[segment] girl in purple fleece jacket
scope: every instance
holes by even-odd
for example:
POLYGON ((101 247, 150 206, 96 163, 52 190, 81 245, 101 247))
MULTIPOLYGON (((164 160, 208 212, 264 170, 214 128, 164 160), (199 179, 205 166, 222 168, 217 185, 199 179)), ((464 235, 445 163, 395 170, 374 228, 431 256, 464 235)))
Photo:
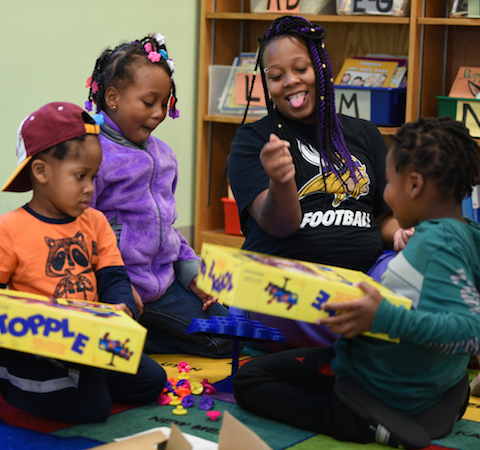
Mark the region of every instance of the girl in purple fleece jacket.
POLYGON ((169 146, 150 134, 164 120, 168 112, 171 118, 178 117, 176 90, 173 78, 174 62, 168 56, 162 35, 156 34, 134 42, 122 44, 113 49, 106 49, 97 60, 92 76, 86 84, 90 89, 86 107, 90 110, 95 102, 97 113, 94 117, 101 126, 100 142, 103 154, 103 159, 97 176, 91 206, 103 211, 116 234, 119 247, 136 294, 138 303, 144 305, 140 321, 148 330, 145 352, 150 353, 187 353, 211 357, 226 357, 231 355, 233 343, 229 340, 195 335, 186 335, 185 331, 193 318, 208 318, 213 315, 228 316, 228 310, 196 287, 199 259, 186 240, 173 226, 177 216, 174 193, 176 188, 178 171, 176 156, 169 146))

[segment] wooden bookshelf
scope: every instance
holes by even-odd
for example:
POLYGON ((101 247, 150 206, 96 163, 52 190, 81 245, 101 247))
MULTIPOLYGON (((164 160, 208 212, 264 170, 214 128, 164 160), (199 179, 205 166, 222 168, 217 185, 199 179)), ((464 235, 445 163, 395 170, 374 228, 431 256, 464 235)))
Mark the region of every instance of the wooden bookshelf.
MULTIPOLYGON (((304 15, 309 20, 322 25, 326 31, 326 42, 335 76, 346 57, 370 53, 380 53, 409 56, 407 95, 405 118, 407 122, 415 120, 420 116, 438 116, 436 95, 447 95, 459 67, 466 65, 478 66, 480 62, 480 19, 448 18, 448 0, 411 0, 410 15, 405 17, 330 15, 304 15)), ((221 195, 226 196, 226 188, 222 186, 230 145, 243 118, 208 114, 208 71, 210 65, 230 65, 235 57, 242 51, 255 51, 258 44, 257 38, 264 34, 270 23, 278 14, 262 13, 249 13, 249 0, 202 0, 200 16, 199 59, 195 220, 195 250, 200 252, 203 241, 237 247, 241 246, 244 237, 226 235, 224 231, 224 216, 221 195)), ((388 143, 388 136, 396 131, 396 127, 379 127, 388 143)), ((248 118, 251 122, 259 118, 248 118)))

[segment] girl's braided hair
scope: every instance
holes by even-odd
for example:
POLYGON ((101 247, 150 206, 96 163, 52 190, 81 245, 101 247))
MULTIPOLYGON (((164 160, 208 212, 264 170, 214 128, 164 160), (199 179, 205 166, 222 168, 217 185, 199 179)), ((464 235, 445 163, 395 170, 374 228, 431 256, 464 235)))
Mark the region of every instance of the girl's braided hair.
MULTIPOLYGON (((293 36, 305 42, 314 68, 316 77, 315 122, 315 133, 318 150, 322 159, 330 170, 333 170, 339 180, 347 168, 356 184, 357 180, 357 170, 358 164, 353 159, 346 145, 342 131, 342 125, 336 114, 335 107, 333 76, 330 60, 323 41, 326 32, 322 27, 314 25, 302 17, 298 16, 283 16, 274 20, 263 37, 259 38, 260 46, 255 69, 256 74, 259 65, 266 101, 268 114, 281 139, 288 140, 291 145, 293 160, 298 163, 299 154, 296 142, 289 134, 282 117, 274 106, 268 92, 263 58, 266 47, 275 39, 282 36, 293 36)), ((246 117, 248 106, 245 112, 246 117)), ((296 163, 297 167, 302 166, 296 163)))
POLYGON ((89 89, 88 99, 85 106, 87 110, 92 110, 92 102, 96 104, 96 112, 104 111, 106 107, 105 100, 105 94, 107 89, 112 86, 118 89, 125 88, 134 81, 135 69, 142 64, 156 64, 162 67, 171 78, 171 98, 169 108, 169 115, 174 118, 178 117, 176 92, 176 87, 173 77, 174 67, 173 60, 168 58, 167 50, 161 35, 146 36, 142 39, 128 43, 119 44, 115 49, 106 48, 97 60, 91 78, 86 82, 89 89), (161 40, 156 37, 160 36, 161 40))
POLYGON ((472 186, 476 183, 478 175, 479 149, 477 142, 472 138, 464 124, 449 117, 440 118, 421 118, 414 122, 404 124, 392 137, 392 146, 391 150, 393 154, 397 173, 407 168, 421 173, 432 180, 441 194, 445 196, 453 196, 460 204, 465 197, 472 192, 472 186))

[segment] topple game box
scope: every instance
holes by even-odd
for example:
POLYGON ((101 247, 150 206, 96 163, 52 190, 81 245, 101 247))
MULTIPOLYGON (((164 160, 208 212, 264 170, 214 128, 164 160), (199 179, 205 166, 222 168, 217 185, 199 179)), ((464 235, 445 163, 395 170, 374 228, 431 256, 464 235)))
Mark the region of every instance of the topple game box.
MULTIPOLYGON (((362 272, 338 267, 327 266, 216 245, 204 243, 202 247, 200 270, 196 285, 204 291, 216 297, 225 304, 260 313, 301 321, 313 323, 319 318, 328 316, 329 313, 321 309, 324 302, 344 302, 363 297, 363 291, 354 284, 364 280, 379 290, 383 297, 395 305, 410 309, 412 304, 410 299, 389 289, 362 272)), ((369 332, 365 334, 376 338, 398 342, 398 339, 390 339, 388 335, 369 332)))
POLYGON ((51 298, 29 293, 0 289, 0 347, 8 349, 106 369, 134 374, 137 372, 146 336, 146 329, 122 311, 117 311, 109 304, 70 299, 51 298))

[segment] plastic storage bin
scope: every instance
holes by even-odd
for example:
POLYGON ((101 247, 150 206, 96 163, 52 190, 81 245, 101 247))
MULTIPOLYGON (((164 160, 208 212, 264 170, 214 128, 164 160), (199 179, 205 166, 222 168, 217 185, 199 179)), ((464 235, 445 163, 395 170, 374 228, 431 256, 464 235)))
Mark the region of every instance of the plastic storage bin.
POLYGON ((233 235, 243 235, 241 230, 238 209, 235 199, 223 198, 221 199, 224 204, 225 226, 225 233, 233 235))
POLYGON ((337 113, 341 113, 348 116, 360 118, 371 121, 378 126, 397 126, 403 124, 405 120, 406 92, 406 88, 383 88, 337 85, 335 88, 335 103, 337 113))

